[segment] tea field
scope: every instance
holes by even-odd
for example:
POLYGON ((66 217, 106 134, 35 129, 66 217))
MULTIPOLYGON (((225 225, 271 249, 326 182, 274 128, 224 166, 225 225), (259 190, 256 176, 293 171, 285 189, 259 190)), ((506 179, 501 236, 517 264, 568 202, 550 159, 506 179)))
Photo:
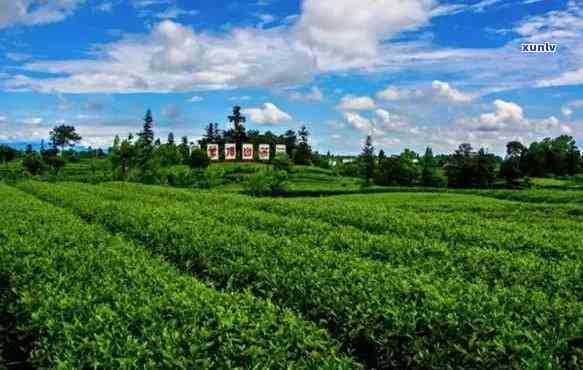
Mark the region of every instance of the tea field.
POLYGON ((346 195, 322 198, 253 198, 233 193, 193 190, 115 182, 96 185, 63 182, 54 184, 30 181, 0 187, 0 368, 231 368, 334 369, 357 368, 382 369, 411 368, 422 369, 583 369, 583 205, 578 191, 549 189, 528 191, 402 192, 346 195))

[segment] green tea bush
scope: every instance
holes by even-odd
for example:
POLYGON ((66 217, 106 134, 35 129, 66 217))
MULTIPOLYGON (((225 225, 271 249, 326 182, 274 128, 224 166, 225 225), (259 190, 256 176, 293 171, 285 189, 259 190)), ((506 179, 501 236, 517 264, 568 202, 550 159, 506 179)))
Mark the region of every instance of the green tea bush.
POLYGON ((285 184, 288 178, 286 171, 269 170, 265 170, 249 176, 248 176, 243 184, 244 193, 254 196, 266 196, 283 194, 285 192, 286 188, 285 184))
MULTIPOLYGON (((393 267, 381 262, 315 246, 304 241, 274 236, 264 232, 220 221, 211 216, 214 207, 216 216, 235 204, 221 202, 228 197, 206 193, 200 195, 207 200, 196 206, 169 202, 162 204, 148 204, 113 190, 110 200, 93 187, 79 185, 53 186, 45 184, 27 183, 20 186, 46 200, 69 208, 85 218, 142 243, 154 253, 163 256, 184 271, 192 272, 219 288, 230 291, 248 290, 257 296, 268 298, 279 305, 291 308, 325 328, 343 344, 344 349, 372 368, 559 368, 580 366, 580 353, 575 340, 583 328, 582 309, 579 300, 520 285, 491 285, 480 281, 470 282, 455 274, 440 276, 406 267, 393 267)), ((359 215, 358 209, 343 202, 331 216, 322 217, 325 221, 348 220, 359 215)), ((382 222, 362 224, 363 220, 357 217, 353 222, 368 227, 388 227, 382 222)), ((309 217, 315 213, 309 201, 302 209, 309 217)), ((294 210, 286 215, 293 217, 300 211, 294 210)))
POLYGON ((293 314, 246 294, 222 294, 187 276, 182 275, 161 259, 150 255, 143 249, 104 232, 101 228, 88 225, 70 214, 8 187, 0 185, 0 282, 9 289, 10 295, 0 295, 0 317, 15 317, 17 331, 10 339, 15 341, 34 334, 27 364, 37 368, 80 369, 91 368, 115 369, 174 368, 268 368, 345 369, 354 367, 350 360, 336 352, 336 344, 311 325, 303 322, 293 314))

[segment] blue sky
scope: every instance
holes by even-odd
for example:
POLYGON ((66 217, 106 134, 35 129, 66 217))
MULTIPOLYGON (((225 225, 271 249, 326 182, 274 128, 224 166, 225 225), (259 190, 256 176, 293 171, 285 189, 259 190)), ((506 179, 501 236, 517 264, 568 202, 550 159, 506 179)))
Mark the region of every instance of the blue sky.
POLYGON ((317 150, 357 154, 366 135, 372 133, 376 147, 395 154, 408 147, 421 152, 428 144, 437 152, 449 152, 465 141, 501 154, 507 141, 520 140, 526 143, 549 136, 568 134, 583 142, 583 12, 583 2, 572 0, 260 0, 236 1, 133 0, 0 0, 0 142, 40 142, 54 125, 65 123, 77 126, 85 145, 108 147, 116 133, 123 136, 140 130, 141 118, 148 107, 154 112, 157 134, 163 138, 170 132, 196 140, 208 122, 218 122, 226 129, 226 117, 234 104, 243 106, 250 128, 280 132, 305 124, 313 134, 312 143, 317 150), (536 54, 521 53, 521 43, 558 43, 556 53, 536 54))

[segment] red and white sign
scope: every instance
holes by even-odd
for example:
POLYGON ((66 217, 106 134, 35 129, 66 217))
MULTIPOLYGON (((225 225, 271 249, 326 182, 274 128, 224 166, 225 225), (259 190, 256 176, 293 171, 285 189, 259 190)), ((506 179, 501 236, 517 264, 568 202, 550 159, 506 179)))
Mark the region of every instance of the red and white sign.
POLYGON ((285 155, 287 154, 286 145, 276 145, 276 155, 285 155))
POLYGON ((216 161, 219 160, 219 145, 217 144, 208 144, 207 147, 207 154, 210 160, 216 161))
POLYGON ((236 158, 236 144, 225 144, 225 160, 235 160, 236 158))
POLYGON ((253 144, 243 144, 242 152, 242 156, 243 160, 253 160, 253 156, 254 152, 253 144))
POLYGON ((262 160, 269 160, 270 158, 270 146, 267 144, 260 144, 259 147, 259 159, 262 160))

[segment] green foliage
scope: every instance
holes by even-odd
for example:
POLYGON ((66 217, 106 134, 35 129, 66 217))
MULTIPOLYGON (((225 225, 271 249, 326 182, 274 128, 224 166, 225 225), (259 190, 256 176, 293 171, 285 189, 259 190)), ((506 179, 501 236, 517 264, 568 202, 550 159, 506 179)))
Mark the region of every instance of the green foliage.
POLYGON ((275 170, 264 170, 250 176, 249 175, 243 185, 244 192, 253 196, 267 196, 278 195, 284 193, 286 189, 286 182, 288 178, 287 172, 275 170))
POLYGON ((361 165, 360 172, 364 180, 366 186, 370 185, 371 180, 374 176, 375 168, 374 148, 372 142, 372 136, 368 135, 366 138, 365 144, 363 147, 362 152, 359 158, 359 162, 361 165))
POLYGON ((61 125, 53 128, 49 133, 52 146, 55 148, 61 147, 63 152, 66 147, 73 146, 79 142, 83 139, 76 131, 75 126, 61 125))
POLYGON ((424 186, 429 187, 442 188, 447 186, 447 178, 435 168, 427 166, 423 168, 421 176, 421 184, 424 186))
POLYGON ((293 163, 286 154, 282 154, 275 156, 271 162, 271 165, 272 163, 274 169, 278 171, 284 171, 288 173, 292 172, 293 168, 293 163))
POLYGON ((2 343, 9 340, 5 348, 24 348, 28 357, 22 367, 72 369, 216 368, 222 369, 237 368, 312 369, 317 368, 346 369, 355 367, 346 357, 338 354, 335 343, 313 326, 301 320, 294 314, 246 294, 222 294, 200 282, 177 271, 162 258, 150 254, 141 246, 129 243, 107 233, 102 228, 87 225, 70 213, 0 184, 0 324, 7 317, 15 319, 10 337, 2 336, 2 343))
POLYGON ((470 144, 461 144, 457 151, 450 159, 444 168, 448 181, 448 185, 454 188, 491 187, 496 179, 496 157, 491 154, 487 154, 482 148, 478 152, 474 152, 470 144))
POLYGON ((414 193, 301 200, 255 199, 239 196, 126 184, 111 184, 100 187, 70 184, 55 186, 39 183, 26 183, 19 186, 48 201, 66 207, 86 219, 140 242, 184 271, 195 274, 221 290, 247 291, 294 310, 326 329, 342 343, 344 349, 371 368, 575 368, 581 367, 581 352, 576 339, 583 328, 580 269, 583 262, 578 246, 583 235, 578 227, 580 216, 563 207, 522 204, 518 213, 516 204, 471 195, 414 193))
POLYGON ((0 162, 3 163, 12 161, 18 157, 18 151, 6 145, 0 145, 0 162))
POLYGON ((410 186, 414 184, 419 180, 420 174, 420 168, 406 152, 405 155, 389 157, 380 163, 375 182, 379 185, 391 186, 395 185, 406 186, 410 186))
POLYGON ((27 170, 27 172, 33 176, 36 176, 40 174, 44 168, 44 164, 41 157, 36 153, 32 153, 26 155, 23 159, 22 163, 23 167, 27 170))
POLYGON ((192 151, 189 158, 188 165, 192 168, 202 169, 206 169, 210 164, 210 160, 206 152, 199 148, 197 148, 193 150, 192 151))

